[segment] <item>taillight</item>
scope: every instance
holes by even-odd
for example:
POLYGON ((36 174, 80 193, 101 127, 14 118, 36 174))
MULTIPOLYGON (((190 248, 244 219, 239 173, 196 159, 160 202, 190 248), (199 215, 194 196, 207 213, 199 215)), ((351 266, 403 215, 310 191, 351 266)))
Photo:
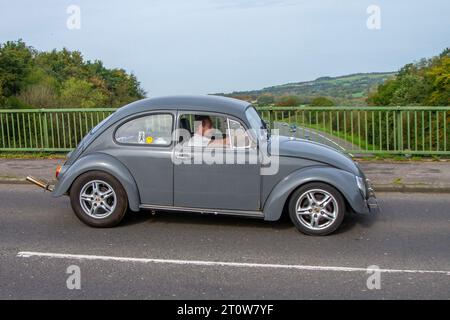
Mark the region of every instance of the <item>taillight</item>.
POLYGON ((55 175, 56 177, 57 179, 61 170, 61 166, 57 166, 55 175))

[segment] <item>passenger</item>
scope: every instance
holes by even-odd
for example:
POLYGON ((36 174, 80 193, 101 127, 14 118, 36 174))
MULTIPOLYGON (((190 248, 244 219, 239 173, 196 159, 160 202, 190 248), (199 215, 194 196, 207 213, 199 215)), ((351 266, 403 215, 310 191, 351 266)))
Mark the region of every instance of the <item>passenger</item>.
POLYGON ((200 116, 196 118, 196 122, 200 122, 200 123, 192 138, 188 141, 188 146, 202 147, 213 146, 223 146, 228 144, 228 138, 222 139, 212 139, 212 136, 215 130, 213 127, 213 122, 209 116, 200 116))

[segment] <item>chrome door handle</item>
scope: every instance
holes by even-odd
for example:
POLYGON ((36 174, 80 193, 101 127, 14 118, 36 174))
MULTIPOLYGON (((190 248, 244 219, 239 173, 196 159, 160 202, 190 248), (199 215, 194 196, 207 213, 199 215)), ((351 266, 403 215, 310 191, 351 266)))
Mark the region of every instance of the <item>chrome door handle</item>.
POLYGON ((176 156, 177 159, 185 160, 186 159, 190 159, 192 158, 192 154, 188 153, 177 153, 176 156))

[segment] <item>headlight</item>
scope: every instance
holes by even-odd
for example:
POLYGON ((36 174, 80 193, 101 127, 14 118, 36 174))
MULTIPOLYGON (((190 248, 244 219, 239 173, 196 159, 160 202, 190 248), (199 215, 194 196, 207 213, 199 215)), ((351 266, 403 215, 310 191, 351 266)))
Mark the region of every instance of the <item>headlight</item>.
POLYGON ((364 179, 358 176, 355 176, 358 188, 359 188, 361 192, 364 197, 365 199, 366 197, 366 188, 365 184, 364 179))

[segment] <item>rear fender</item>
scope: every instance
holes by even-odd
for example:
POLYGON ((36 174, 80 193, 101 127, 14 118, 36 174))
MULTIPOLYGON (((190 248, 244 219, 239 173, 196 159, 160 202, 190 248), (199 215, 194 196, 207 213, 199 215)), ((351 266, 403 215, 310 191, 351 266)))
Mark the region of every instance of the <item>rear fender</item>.
POLYGON ((58 197, 68 193, 74 180, 82 174, 91 171, 103 171, 112 175, 121 183, 127 194, 128 198, 129 206, 132 211, 139 211, 140 199, 137 185, 133 177, 125 165, 115 158, 110 155, 102 153, 94 153, 78 159, 69 167, 59 179, 52 193, 52 197, 58 197))

